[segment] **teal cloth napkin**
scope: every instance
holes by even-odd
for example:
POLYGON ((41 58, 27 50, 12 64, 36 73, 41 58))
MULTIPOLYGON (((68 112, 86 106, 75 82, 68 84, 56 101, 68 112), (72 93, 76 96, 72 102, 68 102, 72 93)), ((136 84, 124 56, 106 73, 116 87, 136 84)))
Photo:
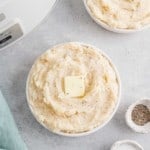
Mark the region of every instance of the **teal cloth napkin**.
POLYGON ((18 130, 15 123, 9 108, 0 90, 0 150, 27 150, 27 148, 25 144, 21 138, 19 134, 18 130))

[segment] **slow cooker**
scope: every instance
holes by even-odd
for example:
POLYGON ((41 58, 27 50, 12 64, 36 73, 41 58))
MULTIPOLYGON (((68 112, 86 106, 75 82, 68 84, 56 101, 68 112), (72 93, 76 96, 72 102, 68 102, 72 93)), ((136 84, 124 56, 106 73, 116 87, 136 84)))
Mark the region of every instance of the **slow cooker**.
POLYGON ((26 34, 30 32, 35 26, 39 24, 42 20, 49 12, 54 4, 55 4, 56 0, 0 0, 0 50, 21 38, 22 37, 26 34))

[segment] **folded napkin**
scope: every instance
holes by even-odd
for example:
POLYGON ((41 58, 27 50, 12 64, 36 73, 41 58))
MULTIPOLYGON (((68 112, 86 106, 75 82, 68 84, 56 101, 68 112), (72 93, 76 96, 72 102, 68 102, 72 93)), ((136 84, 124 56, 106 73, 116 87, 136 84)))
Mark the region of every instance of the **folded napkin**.
POLYGON ((0 150, 27 150, 27 148, 25 144, 21 138, 19 134, 18 130, 15 123, 9 108, 0 90, 0 150))

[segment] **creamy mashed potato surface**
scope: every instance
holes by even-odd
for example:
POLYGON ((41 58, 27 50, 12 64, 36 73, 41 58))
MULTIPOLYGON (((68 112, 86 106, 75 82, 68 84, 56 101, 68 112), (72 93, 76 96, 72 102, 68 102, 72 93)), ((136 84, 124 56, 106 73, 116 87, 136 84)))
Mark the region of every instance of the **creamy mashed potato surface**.
POLYGON ((137 29, 150 24, 150 0, 86 0, 87 7, 88 7, 91 14, 97 21, 102 22, 110 26, 110 27, 124 29, 137 29))
POLYGON ((37 119, 40 122, 49 129, 55 132, 76 133, 80 133, 88 131, 99 126, 105 122, 109 117, 112 113, 115 107, 118 100, 119 90, 119 85, 117 76, 115 71, 111 64, 105 56, 90 46, 85 45, 77 43, 65 43, 67 44, 58 45, 47 51, 35 62, 30 72, 28 80, 27 89, 29 106, 37 119), (67 76, 84 76, 84 81, 85 91, 84 96, 80 97, 70 97, 64 93, 64 78, 67 76))

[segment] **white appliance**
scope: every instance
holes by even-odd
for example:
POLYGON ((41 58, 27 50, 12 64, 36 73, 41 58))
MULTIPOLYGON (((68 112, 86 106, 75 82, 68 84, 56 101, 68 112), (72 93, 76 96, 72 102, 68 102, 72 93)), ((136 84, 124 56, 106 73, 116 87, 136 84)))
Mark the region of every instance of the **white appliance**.
POLYGON ((29 32, 37 25, 38 25, 42 20, 48 13, 51 9, 54 4, 55 4, 56 0, 0 0, 0 50, 18 39, 22 37, 29 32))

